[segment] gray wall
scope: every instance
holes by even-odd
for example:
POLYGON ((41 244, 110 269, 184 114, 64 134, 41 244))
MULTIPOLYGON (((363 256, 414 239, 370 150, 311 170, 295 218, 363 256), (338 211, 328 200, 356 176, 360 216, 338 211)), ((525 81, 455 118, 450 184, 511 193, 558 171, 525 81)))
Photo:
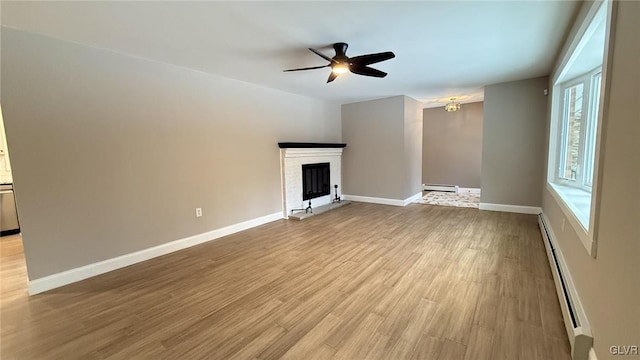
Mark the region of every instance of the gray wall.
POLYGON ((544 177, 547 106, 548 97, 543 94, 544 89, 548 88, 548 76, 532 79, 485 86, 483 128, 481 177, 481 203, 487 203, 508 205, 541 206, 542 191, 540 185, 544 177))
POLYGON ((404 193, 404 199, 411 197, 417 193, 421 192, 422 147, 423 141, 422 137, 423 123, 422 104, 418 101, 410 97, 404 96, 404 172, 405 176, 404 193))
POLYGON ((403 170, 404 148, 404 95, 389 98, 342 105, 342 140, 348 144, 343 153, 342 167, 344 194, 396 199, 404 199, 404 175, 403 170))
POLYGON ((543 211, 549 220, 574 282, 592 329, 597 359, 627 358, 623 356, 613 356, 608 352, 611 345, 640 345, 640 228, 638 224, 640 213, 640 152, 638 141, 640 137, 640 105, 639 71, 640 45, 637 36, 640 32, 640 2, 618 1, 617 21, 614 25, 613 53, 607 76, 610 82, 608 97, 609 104, 602 117, 603 135, 600 152, 602 174, 598 180, 601 192, 597 234, 597 258, 591 257, 584 248, 577 234, 567 222, 563 229, 562 222, 565 216, 554 198, 544 187, 543 211))
POLYGON ((281 211, 281 191, 278 141, 340 142, 340 106, 208 74, 14 30, 2 28, 2 107, 12 161, 17 201, 21 218, 29 277, 34 279, 281 211), (195 218, 195 207, 203 207, 204 217, 195 218))
POLYGON ((402 95, 389 98, 342 105, 342 137, 347 146, 343 154, 343 178, 344 194, 402 200, 420 192, 421 154, 422 139, 420 135, 422 124, 420 104, 415 100, 402 95))
POLYGON ((481 188, 481 173, 483 118, 483 102, 461 104, 461 109, 454 112, 446 112, 442 107, 423 109, 424 124, 423 135, 423 149, 422 182, 426 184, 448 184, 468 188, 481 188))

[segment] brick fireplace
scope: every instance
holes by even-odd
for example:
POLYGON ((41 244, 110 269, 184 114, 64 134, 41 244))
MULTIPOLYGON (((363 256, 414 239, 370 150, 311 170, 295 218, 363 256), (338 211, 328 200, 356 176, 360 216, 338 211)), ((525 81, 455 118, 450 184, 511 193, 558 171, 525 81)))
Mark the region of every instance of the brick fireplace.
POLYGON ((288 218, 292 209, 302 209, 306 208, 308 204, 308 200, 303 200, 303 164, 307 167, 312 164, 316 164, 329 163, 329 185, 330 189, 329 194, 317 197, 311 199, 312 207, 322 206, 330 203, 335 195, 335 189, 334 185, 338 185, 338 194, 342 196, 341 169, 341 162, 343 149, 347 144, 319 143, 279 143, 280 151, 281 178, 282 188, 283 214, 285 218, 288 218))

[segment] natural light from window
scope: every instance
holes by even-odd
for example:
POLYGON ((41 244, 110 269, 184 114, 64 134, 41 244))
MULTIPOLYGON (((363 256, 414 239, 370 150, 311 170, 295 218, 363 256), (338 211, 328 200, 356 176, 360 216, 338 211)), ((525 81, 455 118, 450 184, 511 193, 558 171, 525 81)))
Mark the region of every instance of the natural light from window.
POLYGON ((602 67, 604 58, 606 27, 606 7, 603 3, 588 26, 566 65, 553 85, 553 107, 550 143, 548 181, 555 193, 575 217, 587 233, 589 229, 592 205, 592 190, 596 160, 596 145, 601 97, 602 79, 602 67))

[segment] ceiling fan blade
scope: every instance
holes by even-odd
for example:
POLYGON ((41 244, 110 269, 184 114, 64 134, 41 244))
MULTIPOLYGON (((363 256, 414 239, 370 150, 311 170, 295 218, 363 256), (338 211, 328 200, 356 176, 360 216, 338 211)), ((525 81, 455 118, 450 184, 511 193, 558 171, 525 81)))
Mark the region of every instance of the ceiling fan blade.
POLYGON ((283 70, 283 72, 299 71, 317 69, 328 67, 330 67, 329 63, 328 65, 318 66, 313 67, 309 67, 293 69, 283 70))
POLYGON ((319 51, 315 49, 311 48, 308 48, 309 50, 313 52, 317 55, 330 62, 337 62, 337 61, 323 54, 319 51))
POLYGON ((329 79, 328 77, 327 83, 331 82, 337 78, 339 74, 337 74, 332 71, 329 76, 329 79))
POLYGON ((349 62, 358 66, 364 66, 376 63, 394 58, 395 54, 392 52, 380 52, 382 53, 369 54, 365 55, 357 56, 350 58, 349 62))
POLYGON ((360 75, 375 77, 383 78, 388 74, 384 72, 367 66, 353 66, 353 65, 349 67, 349 70, 353 73, 360 75))

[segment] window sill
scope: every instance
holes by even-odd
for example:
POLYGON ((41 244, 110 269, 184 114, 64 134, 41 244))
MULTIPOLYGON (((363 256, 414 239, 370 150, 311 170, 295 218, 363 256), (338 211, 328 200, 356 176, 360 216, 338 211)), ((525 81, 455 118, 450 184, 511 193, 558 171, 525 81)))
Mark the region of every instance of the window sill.
POLYGON ((588 231, 589 226, 591 202, 591 192, 586 191, 581 189, 569 186, 557 184, 550 184, 577 218, 584 230, 588 231))
POLYGON ((577 188, 548 182, 547 186, 550 192, 557 202, 565 216, 584 246, 589 255, 595 258, 595 240, 592 233, 589 230, 591 207, 591 199, 592 195, 590 192, 577 188))

